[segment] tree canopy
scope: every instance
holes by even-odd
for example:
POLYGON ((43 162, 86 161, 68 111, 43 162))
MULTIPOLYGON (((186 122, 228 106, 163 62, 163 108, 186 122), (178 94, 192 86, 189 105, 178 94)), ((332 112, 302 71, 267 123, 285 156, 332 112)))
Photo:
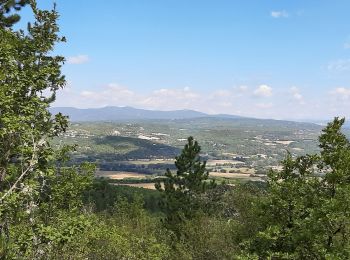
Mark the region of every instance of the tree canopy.
POLYGON ((11 26, 18 21, 19 15, 10 13, 12 9, 18 10, 29 1, 0 1, 0 7, 0 239, 1 243, 0 256, 9 258, 18 257, 37 258, 41 253, 53 249, 43 245, 67 241, 71 228, 82 229, 85 222, 71 212, 78 212, 81 205, 81 192, 91 184, 93 168, 87 164, 75 167, 63 167, 67 158, 67 154, 74 148, 67 146, 55 147, 51 145, 52 138, 65 131, 68 124, 67 118, 61 114, 53 115, 47 110, 55 98, 56 91, 65 86, 65 77, 60 73, 64 58, 60 56, 53 56, 52 52, 56 43, 65 41, 64 37, 59 36, 59 28, 57 24, 58 13, 54 10, 48 11, 38 9, 34 0, 29 5, 33 12, 35 19, 34 23, 28 25, 28 31, 15 31, 11 26), (62 221, 61 216, 65 210, 69 210, 65 216, 65 221, 62 221))
POLYGON ((0 0, 0 26, 3 27, 10 27, 12 26, 20 20, 20 16, 16 13, 13 13, 13 11, 19 11, 26 5, 31 1, 29 0, 0 0))
POLYGON ((260 222, 260 226, 249 243, 249 250, 264 258, 273 257, 284 259, 350 259, 350 253, 350 145, 349 141, 341 131, 341 127, 344 123, 344 119, 335 118, 323 131, 319 139, 321 151, 319 155, 307 155, 294 158, 289 154, 283 163, 283 171, 273 171, 269 172, 267 195, 261 204, 257 205, 260 212, 255 220, 260 222))

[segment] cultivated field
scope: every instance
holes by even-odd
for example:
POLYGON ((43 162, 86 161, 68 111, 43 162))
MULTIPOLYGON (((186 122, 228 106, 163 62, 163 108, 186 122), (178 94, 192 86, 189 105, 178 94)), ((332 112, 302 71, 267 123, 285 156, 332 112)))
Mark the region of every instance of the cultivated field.
POLYGON ((150 176, 145 174, 134 172, 116 171, 97 171, 95 174, 96 177, 103 177, 115 180, 119 180, 132 178, 139 179, 150 177, 150 176))
POLYGON ((138 160, 132 160, 124 161, 120 161, 120 163, 128 164, 141 165, 159 164, 174 164, 175 160, 173 159, 143 159, 145 160, 140 159, 138 160))
POLYGON ((210 172, 209 175, 211 177, 229 178, 230 179, 262 179, 258 176, 251 176, 250 174, 238 173, 228 173, 214 172, 210 172))
POLYGON ((155 190, 155 183, 136 183, 126 184, 116 183, 118 184, 113 184, 116 185, 128 186, 142 188, 148 189, 155 190))
POLYGON ((240 161, 234 160, 208 160, 206 165, 209 166, 213 166, 220 165, 229 164, 234 165, 239 164, 243 164, 245 163, 240 161))

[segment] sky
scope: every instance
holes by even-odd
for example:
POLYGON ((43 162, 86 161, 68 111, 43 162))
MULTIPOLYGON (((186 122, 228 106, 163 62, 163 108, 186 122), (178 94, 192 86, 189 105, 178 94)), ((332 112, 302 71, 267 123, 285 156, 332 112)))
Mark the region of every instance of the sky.
MULTIPOLYGON (((163 0, 88 0, 82 1, 56 0, 61 32, 67 39, 67 43, 58 45, 54 52, 67 58, 62 72, 66 75, 67 87, 59 92, 54 106, 69 106, 81 108, 112 106, 130 106, 138 108, 161 110, 192 109, 212 114, 221 113, 262 118, 312 120, 329 119, 335 116, 350 116, 350 1, 346 0, 163 0)), ((50 0, 38 0, 40 8, 51 8, 54 2, 50 0)), ((22 24, 31 19, 30 11, 28 7, 22 13, 22 24)))

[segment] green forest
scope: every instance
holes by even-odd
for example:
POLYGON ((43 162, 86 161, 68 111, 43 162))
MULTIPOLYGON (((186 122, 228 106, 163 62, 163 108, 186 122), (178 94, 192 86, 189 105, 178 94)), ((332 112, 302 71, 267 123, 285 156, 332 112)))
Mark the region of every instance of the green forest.
POLYGON ((0 259, 211 259, 350 259, 350 141, 342 131, 346 119, 337 117, 324 128, 318 138, 319 153, 294 156, 288 153, 282 162, 283 170, 270 170, 264 182, 249 182, 233 185, 209 179, 206 161, 200 157, 202 141, 190 136, 182 150, 170 150, 174 155, 175 165, 166 171, 164 177, 158 179, 155 190, 113 185, 106 180, 94 178, 96 164, 82 161, 77 164, 71 164, 72 153, 79 148, 74 144, 56 143, 55 138, 66 131, 69 124, 67 116, 60 113, 54 115, 49 112, 50 105, 54 102, 57 91, 65 87, 66 81, 60 70, 65 61, 64 57, 53 55, 56 44, 66 42, 57 23, 59 15, 55 8, 51 10, 38 10, 35 0, 0 0, 0 259), (28 25, 26 30, 19 29, 14 25, 20 20, 21 8, 30 7, 36 20, 28 25))

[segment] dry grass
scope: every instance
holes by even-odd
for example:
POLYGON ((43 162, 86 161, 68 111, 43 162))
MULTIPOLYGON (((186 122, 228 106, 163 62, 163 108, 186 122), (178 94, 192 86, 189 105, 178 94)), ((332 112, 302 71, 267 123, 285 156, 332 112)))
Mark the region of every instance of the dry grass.
POLYGON ((158 164, 174 164, 175 160, 173 159, 166 160, 164 159, 159 159, 157 160, 137 160, 123 161, 120 163, 132 164, 137 165, 141 165, 158 164))
POLYGON ((114 184, 117 185, 127 186, 134 187, 143 188, 148 189, 155 190, 155 183, 135 183, 133 184, 114 184))
POLYGON ((103 177, 112 179, 117 180, 121 180, 127 178, 137 178, 135 179, 146 178, 150 176, 145 174, 134 172, 115 171, 97 171, 95 174, 96 177, 103 177))
POLYGON ((255 173, 255 169, 251 168, 243 167, 239 168, 237 168, 238 171, 239 169, 239 171, 244 173, 245 174, 253 174, 255 173))
POLYGON ((243 164, 243 162, 235 160, 208 160, 207 163, 208 166, 216 166, 217 164, 221 165, 226 164, 233 164, 231 165, 239 164, 243 164))
POLYGON ((215 172, 211 172, 210 171, 209 176, 214 177, 232 178, 251 178, 249 174, 235 173, 227 173, 215 172))

